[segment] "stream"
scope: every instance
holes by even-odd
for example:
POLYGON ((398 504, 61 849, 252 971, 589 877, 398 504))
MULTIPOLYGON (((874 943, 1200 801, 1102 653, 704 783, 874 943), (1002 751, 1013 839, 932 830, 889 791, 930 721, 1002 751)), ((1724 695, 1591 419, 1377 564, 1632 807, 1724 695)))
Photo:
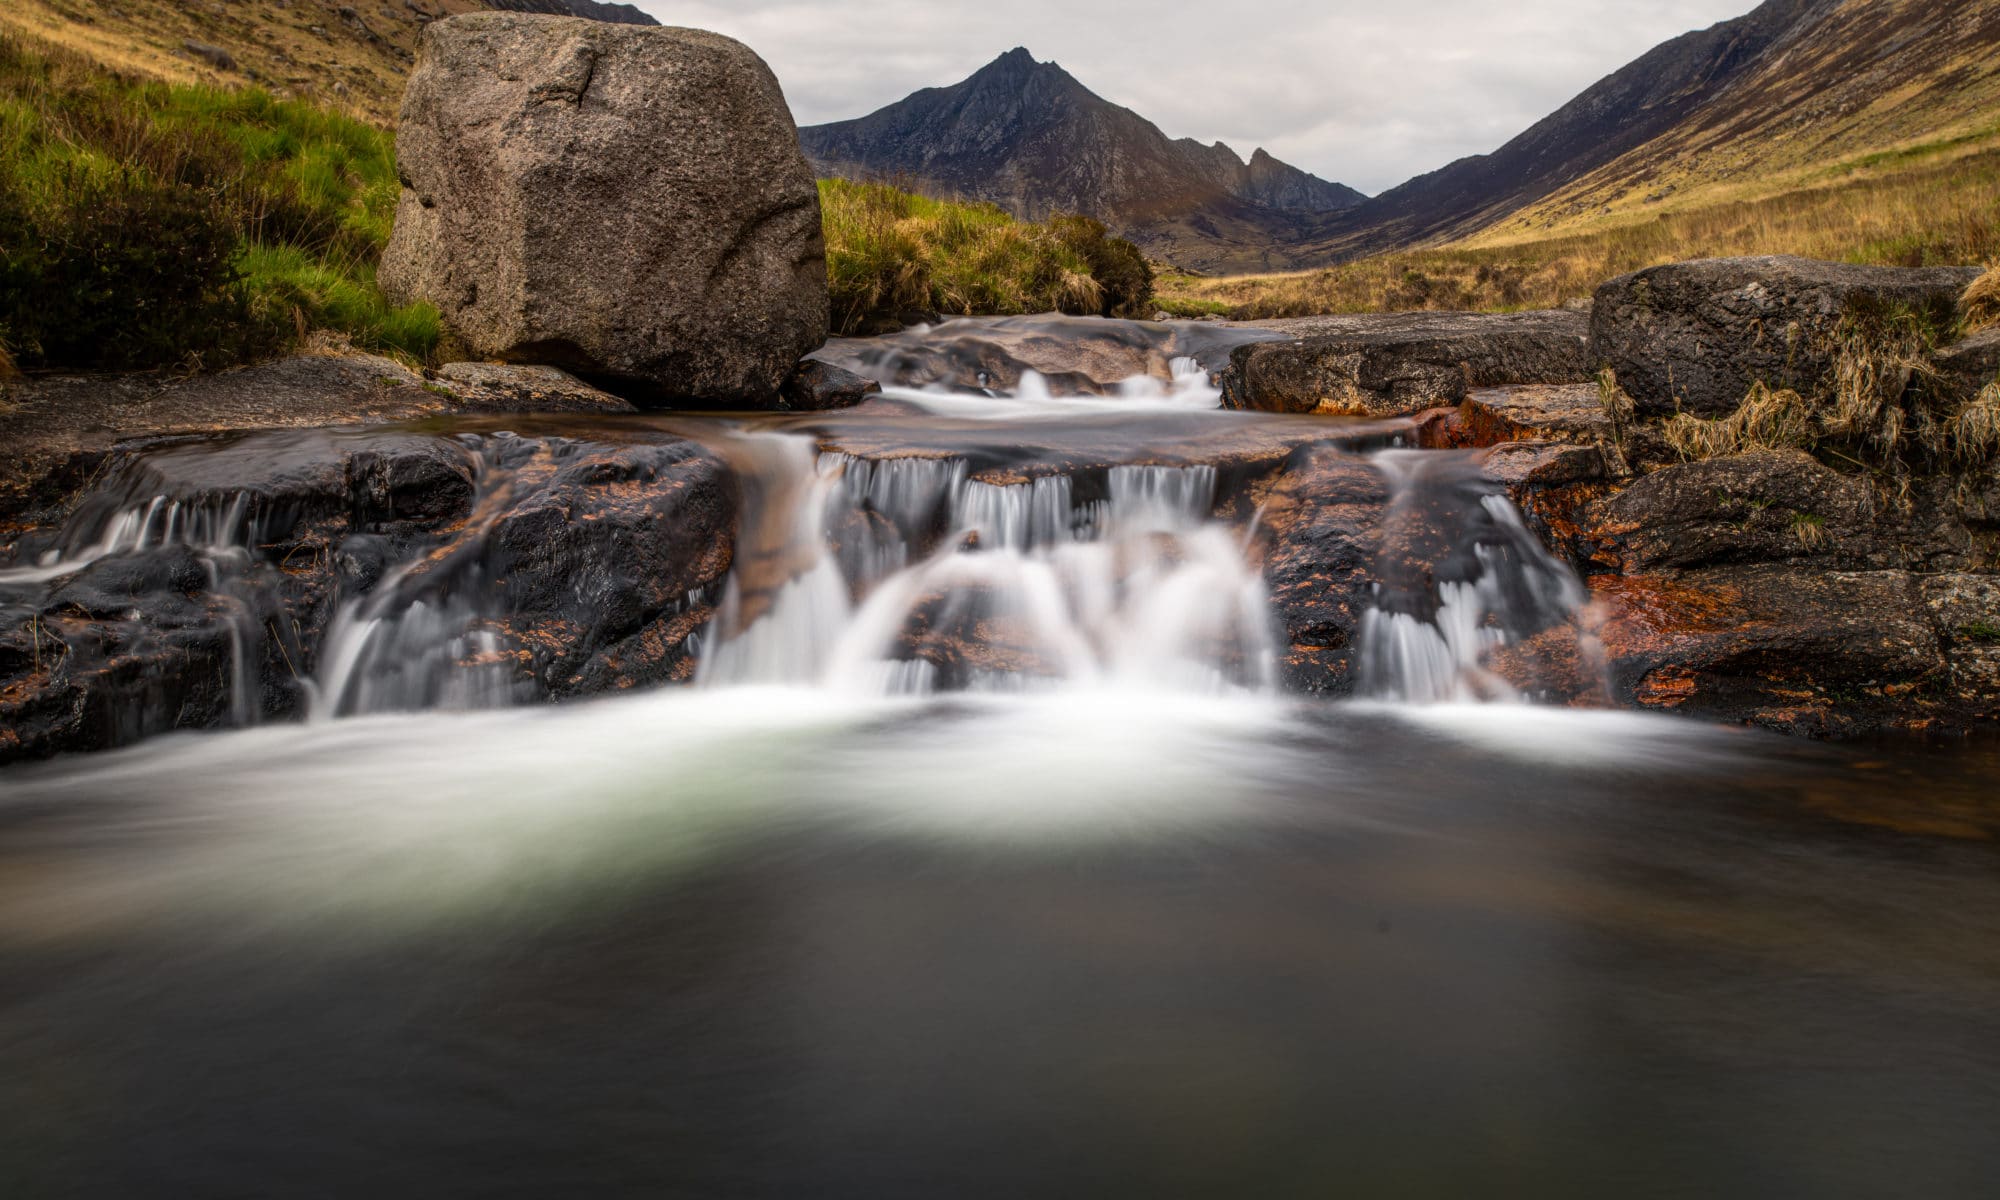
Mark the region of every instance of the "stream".
MULTIPOLYGON (((106 478, 47 547, 0 570, 0 607, 112 568, 183 560, 219 644, 220 730, 164 732, 171 720, 136 711, 122 748, 0 768, 0 1195, 1303 1196, 1981 1196, 2000 1178, 2000 747, 1980 742, 1820 745, 1664 716, 1556 703, 1493 665, 1495 649, 1555 640, 1581 675, 1595 668, 1585 588, 1468 452, 1417 449, 1402 425, 1222 412, 1209 376, 1227 339, 1129 347, 1131 374, 1025 368, 1019 342, 964 322, 846 351, 885 382, 884 396, 843 414, 462 418, 410 430, 467 481, 464 509, 436 538, 350 537, 321 630, 282 629, 276 544, 307 517, 211 481, 245 468, 294 473, 381 435, 342 430, 171 445, 106 478), (735 511, 726 570, 649 603, 661 678, 570 696, 525 626, 519 523, 609 449, 662 478, 698 460, 725 464, 735 511), (1287 507, 1271 472, 1307 462, 1369 482, 1372 559, 1343 699, 1302 694, 1274 564, 1301 508, 1332 524, 1333 501, 1287 507)), ((564 558, 562 612, 600 625, 655 563, 613 539, 564 558)))

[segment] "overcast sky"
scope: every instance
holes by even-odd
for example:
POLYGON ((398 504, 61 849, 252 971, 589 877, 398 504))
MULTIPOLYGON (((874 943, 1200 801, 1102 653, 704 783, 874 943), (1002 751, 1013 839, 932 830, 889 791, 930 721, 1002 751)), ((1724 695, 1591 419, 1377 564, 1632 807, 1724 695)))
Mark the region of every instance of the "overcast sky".
POLYGON ((921 87, 953 84, 1016 44, 1061 65, 1100 96, 1138 111, 1172 136, 1227 142, 1246 158, 1260 144, 1285 161, 1373 194, 1464 155, 1493 150, 1585 88, 1663 40, 1749 11, 1757 0, 1108 0, 636 0, 664 23, 712 29, 745 40, 772 65, 802 126, 864 115, 921 87))

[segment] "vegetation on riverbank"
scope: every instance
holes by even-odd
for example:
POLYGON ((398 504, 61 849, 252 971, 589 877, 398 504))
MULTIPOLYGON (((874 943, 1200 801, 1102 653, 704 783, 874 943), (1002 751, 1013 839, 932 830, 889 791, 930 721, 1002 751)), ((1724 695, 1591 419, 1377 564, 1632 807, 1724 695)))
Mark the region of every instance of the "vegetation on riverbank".
POLYGON ((1552 307, 1589 296, 1600 282, 1631 271, 1692 258, 1785 254, 1874 265, 1923 266, 2000 261, 2000 149, 1941 162, 1916 157, 1887 172, 1878 164, 1859 164, 1846 180, 1761 199, 1662 215, 1658 220, 1505 244, 1461 244, 1383 255, 1321 270, 1257 276, 1207 277, 1164 271, 1159 278, 1159 309, 1181 316, 1215 315, 1241 319, 1420 309, 1500 311, 1552 307))
POLYGON ((1042 223, 1019 221, 994 205, 935 200, 882 184, 820 180, 835 333, 849 334, 896 327, 909 315, 1007 315, 1053 311, 1127 317, 1152 315, 1153 271, 1132 243, 1108 236, 1103 224, 1083 216, 1061 216, 1042 223))
POLYGON ((265 91, 150 82, 114 75, 88 60, 0 36, 0 343, 23 367, 217 366, 277 350, 315 329, 332 329, 364 348, 422 358, 441 336, 437 314, 426 305, 391 307, 375 287, 374 270, 392 224, 397 191, 391 135, 307 102, 277 100, 265 91))

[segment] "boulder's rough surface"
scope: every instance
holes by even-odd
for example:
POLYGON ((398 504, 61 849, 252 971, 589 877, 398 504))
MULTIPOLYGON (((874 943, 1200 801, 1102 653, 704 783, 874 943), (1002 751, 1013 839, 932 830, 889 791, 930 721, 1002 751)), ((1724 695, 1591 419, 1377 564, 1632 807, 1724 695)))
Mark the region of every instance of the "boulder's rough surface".
POLYGON ((1981 273, 1977 267, 1912 269, 1858 266, 1787 257, 1700 260, 1661 266, 1611 280, 1598 289, 1590 321, 1591 365, 1612 369, 1642 415, 1666 415, 1678 410, 1711 417, 1734 411, 1755 381, 1810 392, 1819 389, 1834 367, 1834 338, 1843 320, 1864 312, 1897 309, 1920 311, 1940 328, 1952 323, 1961 292, 1981 273))
POLYGON ((550 363, 649 398, 769 408, 797 360, 825 340, 828 296, 817 189, 777 82, 749 48, 713 33, 506 13, 476 13, 435 22, 423 34, 421 58, 405 95, 397 144, 402 192, 380 279, 398 300, 429 299, 474 355, 511 361, 550 363))
POLYGON ((1504 385, 1579 383, 1589 378, 1586 348, 1589 321, 1579 313, 1556 310, 1510 314, 1439 313, 1427 312, 1357 317, 1324 317, 1265 323, 1263 327, 1296 335, 1300 340, 1238 347, 1223 378, 1225 406, 1255 411, 1396 417, 1463 401, 1471 389, 1504 385))
POLYGON ((1977 395, 1988 386, 2000 383, 2000 325, 1975 334, 1940 350, 1933 359, 1944 388, 1954 399, 1962 401, 1977 395))

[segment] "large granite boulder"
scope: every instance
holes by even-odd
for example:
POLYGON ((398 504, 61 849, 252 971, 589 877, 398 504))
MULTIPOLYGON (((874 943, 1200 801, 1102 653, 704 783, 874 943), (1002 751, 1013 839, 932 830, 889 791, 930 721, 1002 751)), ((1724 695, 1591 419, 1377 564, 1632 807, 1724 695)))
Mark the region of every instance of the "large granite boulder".
POLYGON ((797 360, 825 340, 828 296, 817 189, 777 81, 752 50, 714 33, 508 13, 476 13, 430 24, 402 108, 397 150, 403 190, 380 281, 397 302, 428 299, 477 357, 553 364, 650 400, 772 406, 797 360))
POLYGON ((1589 378, 1586 318, 1579 313, 1554 310, 1507 314, 1447 313, 1433 312, 1316 318, 1266 323, 1275 330, 1295 334, 1299 340, 1248 345, 1236 349, 1223 379, 1225 407, 1258 411, 1383 417, 1398 416, 1462 402, 1471 389, 1506 385, 1578 383, 1589 378))
POLYGON ((1597 292, 1591 318, 1590 356, 1595 365, 1611 368, 1643 417, 1683 411, 1711 417, 1735 411, 1755 381, 1812 393, 1829 381, 1835 362, 1835 339, 1843 320, 1901 310, 1914 313, 1940 330, 1953 325, 1961 292, 1981 274, 1978 268, 1911 269, 1858 266, 1788 257, 1694 260, 1654 268, 1608 281, 1597 292))

